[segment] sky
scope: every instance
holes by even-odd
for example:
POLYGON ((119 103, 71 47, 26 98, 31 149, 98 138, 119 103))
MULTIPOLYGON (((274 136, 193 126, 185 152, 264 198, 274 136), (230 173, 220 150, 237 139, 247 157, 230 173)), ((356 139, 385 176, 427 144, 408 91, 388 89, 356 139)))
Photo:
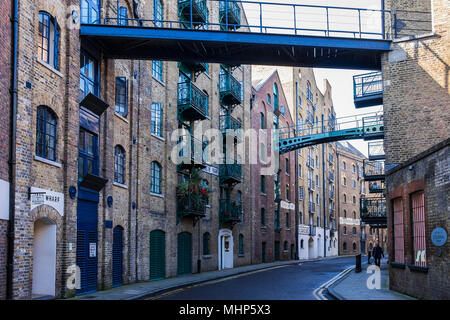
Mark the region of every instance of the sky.
MULTIPOLYGON (((337 118, 345 116, 362 114, 371 112, 382 111, 384 107, 380 106, 358 109, 355 108, 353 100, 353 75, 361 74, 373 71, 374 70, 354 70, 332 69, 323 69, 315 68, 314 71, 319 89, 324 92, 324 83, 323 79, 327 78, 332 87, 332 96, 337 118)), ((314 5, 346 7, 353 8, 381 9, 381 0, 260 0, 264 2, 314 5)), ((292 7, 268 6, 263 12, 263 25, 293 27, 293 11, 292 7)), ((330 11, 329 10, 329 17, 330 28, 334 28, 340 30, 358 30, 357 15, 354 11, 340 10, 330 11)), ((296 11, 297 27, 316 28, 324 28, 326 24, 326 17, 324 9, 305 9, 300 12, 296 11)), ((380 16, 376 13, 368 13, 370 14, 362 17, 363 31, 370 31, 379 32, 379 26, 380 16)), ((259 24, 259 6, 255 5, 244 6, 249 24, 259 24)), ((351 140, 350 143, 367 156, 367 142, 360 140, 351 140)), ((274 30, 267 32, 279 33, 283 30, 274 30)), ((248 1, 256 2, 259 0, 245 0, 248 1)))

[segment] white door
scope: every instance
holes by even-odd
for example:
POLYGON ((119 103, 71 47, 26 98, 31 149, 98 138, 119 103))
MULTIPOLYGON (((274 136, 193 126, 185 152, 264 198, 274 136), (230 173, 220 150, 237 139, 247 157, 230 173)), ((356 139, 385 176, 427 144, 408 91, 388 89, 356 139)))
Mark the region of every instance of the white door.
POLYGON ((220 230, 219 235, 219 269, 222 269, 233 268, 233 245, 234 243, 232 234, 230 230, 224 229, 226 230, 220 230))

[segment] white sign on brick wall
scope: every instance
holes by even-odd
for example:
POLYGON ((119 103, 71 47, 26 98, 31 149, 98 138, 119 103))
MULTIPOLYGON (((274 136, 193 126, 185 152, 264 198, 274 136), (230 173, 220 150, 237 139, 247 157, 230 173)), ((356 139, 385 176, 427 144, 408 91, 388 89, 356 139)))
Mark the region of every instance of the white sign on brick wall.
POLYGON ((0 220, 9 220, 9 184, 7 181, 1 180, 0 181, 0 220))
POLYGON ((44 205, 48 205, 52 207, 62 216, 64 215, 64 194, 44 189, 33 187, 31 187, 30 190, 31 210, 39 206, 44 205))

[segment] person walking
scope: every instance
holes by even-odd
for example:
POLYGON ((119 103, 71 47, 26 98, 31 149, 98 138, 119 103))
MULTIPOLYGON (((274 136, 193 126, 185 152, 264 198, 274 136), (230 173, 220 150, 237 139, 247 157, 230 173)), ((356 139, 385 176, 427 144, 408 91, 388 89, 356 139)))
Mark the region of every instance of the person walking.
POLYGON ((383 250, 380 246, 378 242, 377 245, 374 249, 374 253, 373 253, 375 261, 375 263, 379 268, 381 264, 381 257, 385 258, 384 257, 384 253, 383 250))

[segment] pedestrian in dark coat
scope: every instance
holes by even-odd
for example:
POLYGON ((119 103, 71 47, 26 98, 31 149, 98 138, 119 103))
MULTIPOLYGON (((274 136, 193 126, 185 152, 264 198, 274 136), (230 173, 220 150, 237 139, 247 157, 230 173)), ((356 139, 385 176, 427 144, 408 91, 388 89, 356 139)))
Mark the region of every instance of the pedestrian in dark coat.
POLYGON ((375 261, 375 263, 379 268, 381 264, 381 257, 385 258, 384 257, 384 253, 383 250, 378 243, 376 247, 374 249, 374 253, 373 253, 375 261))

